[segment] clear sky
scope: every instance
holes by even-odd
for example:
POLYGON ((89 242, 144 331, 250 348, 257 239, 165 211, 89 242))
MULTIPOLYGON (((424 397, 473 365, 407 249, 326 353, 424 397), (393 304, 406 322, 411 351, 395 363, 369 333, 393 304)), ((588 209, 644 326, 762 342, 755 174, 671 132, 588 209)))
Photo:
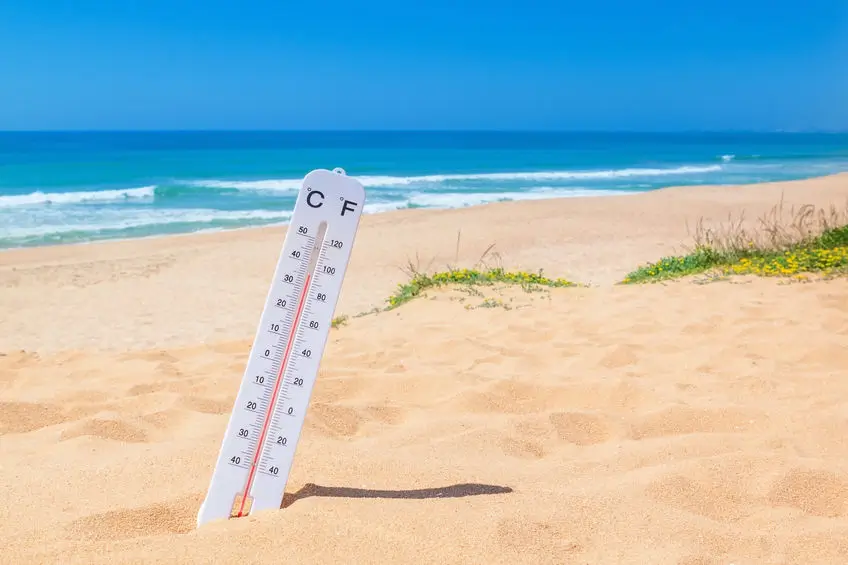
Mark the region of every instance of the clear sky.
POLYGON ((192 0, 0 0, 0 129, 608 129, 665 130, 694 129, 848 129, 848 0, 589 0, 571 1, 431 0, 427 1, 329 0, 192 0))

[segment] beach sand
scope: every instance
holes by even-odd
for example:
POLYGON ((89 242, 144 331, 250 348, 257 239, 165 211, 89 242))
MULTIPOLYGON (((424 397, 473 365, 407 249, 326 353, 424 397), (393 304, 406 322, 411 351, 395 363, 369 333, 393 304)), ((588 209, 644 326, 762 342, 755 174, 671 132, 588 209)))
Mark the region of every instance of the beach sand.
POLYGON ((194 528, 286 228, 273 228, 2 252, 0 264, 0 563, 318 563, 805 564, 842 564, 848 550, 848 280, 799 283, 749 277, 703 284, 688 281, 639 286, 613 285, 639 264, 681 250, 699 216, 718 223, 743 211, 751 222, 777 203, 845 206, 848 174, 804 181, 735 187, 685 187, 625 196, 502 203, 449 211, 411 210, 364 217, 336 314, 351 316, 347 324, 331 331, 282 509, 194 528), (473 264, 492 243, 505 268, 537 271, 590 285, 528 293, 513 287, 483 288, 483 297, 445 288, 385 313, 353 316, 385 304, 410 260, 428 271, 473 264), (502 300, 509 308, 480 308, 486 296, 502 300))

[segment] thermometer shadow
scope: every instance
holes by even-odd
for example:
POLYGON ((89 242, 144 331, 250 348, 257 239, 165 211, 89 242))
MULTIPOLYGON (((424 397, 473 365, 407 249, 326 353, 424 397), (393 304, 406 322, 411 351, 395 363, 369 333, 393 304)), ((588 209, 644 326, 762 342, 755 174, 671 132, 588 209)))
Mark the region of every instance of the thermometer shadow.
POLYGON ((416 499, 458 498, 471 496, 505 494, 513 492, 512 488, 503 486, 471 483, 453 485, 444 487, 406 490, 386 490, 343 487, 329 487, 308 483, 299 490, 293 493, 285 493, 281 508, 286 508, 298 500, 314 496, 327 497, 356 498, 416 499))

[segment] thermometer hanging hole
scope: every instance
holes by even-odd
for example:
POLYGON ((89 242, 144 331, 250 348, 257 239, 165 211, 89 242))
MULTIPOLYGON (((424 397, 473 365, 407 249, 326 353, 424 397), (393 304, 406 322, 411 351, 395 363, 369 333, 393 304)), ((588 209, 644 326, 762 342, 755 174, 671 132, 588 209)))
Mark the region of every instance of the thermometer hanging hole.
POLYGON ((344 175, 346 174, 343 168, 337 167, 333 169, 333 172, 340 175, 344 175))

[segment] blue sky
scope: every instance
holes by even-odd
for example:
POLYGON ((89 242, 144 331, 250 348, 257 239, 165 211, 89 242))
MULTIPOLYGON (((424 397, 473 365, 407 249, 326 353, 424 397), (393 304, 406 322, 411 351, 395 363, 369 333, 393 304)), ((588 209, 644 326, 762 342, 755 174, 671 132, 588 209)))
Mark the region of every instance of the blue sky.
POLYGON ((609 129, 664 130, 697 129, 848 129, 848 0, 588 1, 460 1, 397 2, 371 1, 322 2, 183 0, 68 1, 8 0, 0 4, 0 129, 609 129))

